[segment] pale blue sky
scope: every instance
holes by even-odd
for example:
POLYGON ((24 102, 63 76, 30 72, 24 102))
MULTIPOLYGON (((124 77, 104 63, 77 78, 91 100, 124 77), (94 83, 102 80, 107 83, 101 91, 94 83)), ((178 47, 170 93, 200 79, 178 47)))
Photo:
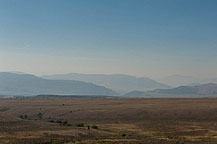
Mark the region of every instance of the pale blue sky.
POLYGON ((79 73, 119 73, 156 78, 176 74, 188 75, 200 77, 217 77, 217 0, 0 0, 0 71, 22 71, 39 75, 43 74, 64 73, 76 72, 79 73))

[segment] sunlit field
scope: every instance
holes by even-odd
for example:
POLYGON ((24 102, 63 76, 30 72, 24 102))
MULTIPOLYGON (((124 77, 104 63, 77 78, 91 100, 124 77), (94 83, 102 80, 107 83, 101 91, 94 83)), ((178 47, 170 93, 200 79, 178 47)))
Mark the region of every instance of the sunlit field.
POLYGON ((24 98, 18 98, 16 99, 0 99, 0 121, 0 143, 5 144, 17 144, 30 143, 34 144, 38 143, 47 144, 47 143, 84 144, 88 143, 93 144, 97 143, 102 144, 106 143, 111 144, 168 144, 198 144, 217 143, 217 99, 156 99, 134 98, 130 99, 126 98, 57 98, 44 99, 24 98))

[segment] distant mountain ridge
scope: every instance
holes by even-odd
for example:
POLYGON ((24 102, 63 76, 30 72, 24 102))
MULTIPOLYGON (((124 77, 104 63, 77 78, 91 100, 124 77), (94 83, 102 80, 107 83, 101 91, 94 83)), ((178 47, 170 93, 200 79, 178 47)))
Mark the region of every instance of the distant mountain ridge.
POLYGON ((191 85, 196 83, 197 84, 215 83, 217 83, 217 78, 198 78, 190 76, 174 75, 170 76, 169 76, 160 80, 159 81, 168 85, 175 87, 185 85, 191 85))
POLYGON ((192 86, 180 86, 176 88, 170 89, 157 89, 151 92, 153 92, 163 94, 188 94, 205 95, 217 95, 217 84, 213 83, 207 83, 209 84, 204 84, 192 86))
POLYGON ((175 88, 167 89, 155 89, 157 90, 143 92, 139 91, 133 91, 126 94, 123 96, 132 97, 168 97, 204 97, 217 97, 217 84, 215 83, 209 83, 207 84, 196 85, 188 86, 180 86, 175 88))
POLYGON ((40 78, 36 76, 28 74, 21 74, 6 72, 0 72, 0 95, 22 95, 27 96, 45 94, 50 94, 71 95, 111 95, 111 96, 115 95, 119 95, 119 94, 108 88, 94 84, 85 82, 68 80, 49 80, 41 78, 40 78))
POLYGON ((133 91, 129 92, 123 95, 125 97, 137 97, 144 96, 145 92, 143 91, 133 91))
POLYGON ((101 85, 114 90, 122 94, 133 90, 142 90, 140 91, 153 90, 159 88, 168 88, 170 87, 162 83, 160 83, 156 81, 146 77, 139 77, 139 78, 134 76, 119 74, 103 75, 105 74, 83 74, 71 73, 69 74, 61 74, 49 75, 41 76, 42 78, 51 79, 56 79, 61 80, 59 79, 68 80, 76 80, 94 83, 94 84, 101 85))

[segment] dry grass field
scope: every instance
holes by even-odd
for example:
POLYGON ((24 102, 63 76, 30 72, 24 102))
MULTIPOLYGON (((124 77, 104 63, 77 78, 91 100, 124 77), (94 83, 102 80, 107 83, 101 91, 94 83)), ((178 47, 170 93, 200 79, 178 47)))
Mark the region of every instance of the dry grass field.
POLYGON ((156 99, 134 98, 46 98, 42 99, 30 98, 16 98, 12 99, 0 99, 0 144, 217 144, 217 99, 156 99))

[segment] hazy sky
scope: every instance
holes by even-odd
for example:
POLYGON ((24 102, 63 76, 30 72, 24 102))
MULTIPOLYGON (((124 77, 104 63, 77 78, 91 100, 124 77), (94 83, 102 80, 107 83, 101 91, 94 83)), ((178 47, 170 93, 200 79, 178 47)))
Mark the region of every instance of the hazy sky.
POLYGON ((156 78, 176 74, 188 75, 200 77, 217 77, 217 0, 0 0, 0 71, 21 71, 40 75, 44 74, 65 73, 75 72, 80 73, 119 73, 156 78))

